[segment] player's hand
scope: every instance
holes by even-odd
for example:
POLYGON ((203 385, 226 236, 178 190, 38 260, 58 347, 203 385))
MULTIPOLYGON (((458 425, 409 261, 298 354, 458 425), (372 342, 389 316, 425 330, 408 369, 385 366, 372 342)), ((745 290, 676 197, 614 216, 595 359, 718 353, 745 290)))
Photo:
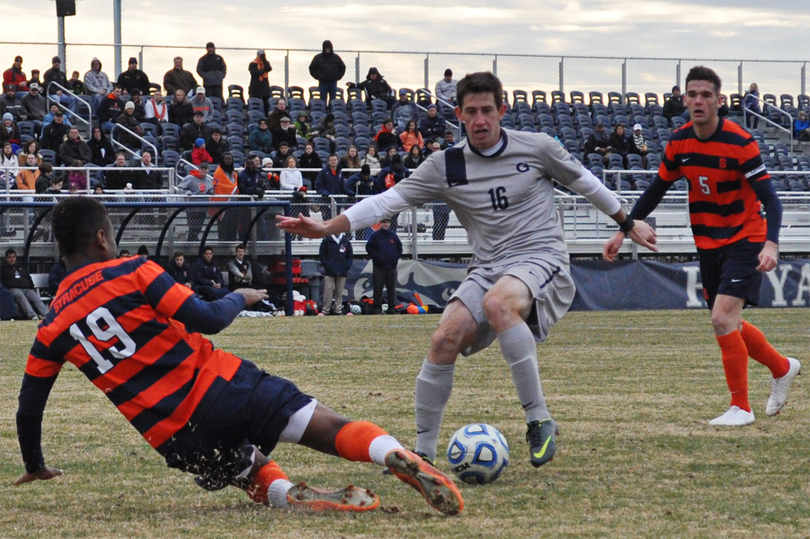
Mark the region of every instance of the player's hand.
POLYGON ((649 224, 642 220, 634 220, 634 226, 630 232, 629 237, 636 243, 654 252, 658 252, 658 248, 654 245, 657 243, 657 235, 654 229, 649 224))
POLYGON ((773 270, 776 266, 778 262, 778 245, 771 241, 766 241, 764 246, 758 257, 760 264, 756 269, 760 272, 767 272, 773 270))
POLYGON ((38 480, 48 480, 63 474, 62 470, 46 466, 34 473, 29 473, 27 472, 18 479, 14 484, 16 486, 22 485, 22 484, 38 480))
POLYGON ((620 231, 614 234, 603 246, 603 258, 609 262, 613 262, 616 258, 625 238, 625 234, 620 231))
POLYGON ((232 292, 241 295, 245 298, 246 304, 247 306, 252 305, 260 301, 268 298, 266 290, 262 289, 258 290, 249 288, 240 288, 232 292))
POLYGON ((296 217, 277 215, 276 218, 277 221, 276 226, 286 232, 303 236, 309 238, 321 238, 327 234, 326 228, 323 222, 312 219, 303 215, 296 217))

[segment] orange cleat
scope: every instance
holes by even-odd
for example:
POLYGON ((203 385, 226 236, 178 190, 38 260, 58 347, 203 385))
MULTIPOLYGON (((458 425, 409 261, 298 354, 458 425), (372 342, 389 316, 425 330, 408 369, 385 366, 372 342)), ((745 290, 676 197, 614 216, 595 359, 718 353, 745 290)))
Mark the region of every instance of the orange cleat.
POLYGON ((418 455, 410 451, 402 449, 393 449, 385 456, 385 463, 389 470, 401 480, 420 492, 431 506, 438 511, 448 515, 458 515, 463 509, 464 504, 461 494, 451 478, 437 469, 418 455))

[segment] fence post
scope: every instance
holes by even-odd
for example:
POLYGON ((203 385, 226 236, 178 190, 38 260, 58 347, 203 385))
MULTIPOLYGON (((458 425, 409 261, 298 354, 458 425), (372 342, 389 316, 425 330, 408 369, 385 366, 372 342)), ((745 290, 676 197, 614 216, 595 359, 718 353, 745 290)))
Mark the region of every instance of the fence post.
POLYGON ((626 97, 627 91, 627 59, 625 58, 622 64, 622 95, 626 97))
POLYGON ((806 94, 806 90, 805 86, 806 80, 806 63, 805 61, 802 65, 801 70, 801 94, 806 94))
POLYGON ((356 80, 359 84, 363 79, 360 78, 360 52, 358 52, 356 57, 355 60, 355 82, 356 80))
POLYGON ((559 88, 560 92, 564 92, 564 57, 561 57, 561 59, 559 63, 559 88))
POLYGON ((738 66, 738 93, 743 94, 743 63, 741 60, 738 66))
POLYGON ((138 55, 138 60, 141 71, 145 71, 145 67, 143 61, 144 48, 145 47, 141 46, 138 55))
POLYGON ((417 212, 417 208, 411 208, 411 239, 412 257, 414 261, 418 260, 418 239, 417 237, 418 233, 417 212))
POLYGON ((675 85, 680 86, 681 82, 681 60, 679 60, 676 66, 676 78, 675 85))
POLYGON ((429 53, 426 53, 426 54, 424 62, 424 88, 430 89, 429 82, 429 53))
POLYGON ((493 66, 492 70, 494 75, 497 76, 498 72, 497 67, 498 60, 498 56, 496 55, 495 54, 493 61, 493 66))
POLYGON ((289 89, 289 50, 286 51, 284 66, 284 80, 285 94, 288 95, 289 89))

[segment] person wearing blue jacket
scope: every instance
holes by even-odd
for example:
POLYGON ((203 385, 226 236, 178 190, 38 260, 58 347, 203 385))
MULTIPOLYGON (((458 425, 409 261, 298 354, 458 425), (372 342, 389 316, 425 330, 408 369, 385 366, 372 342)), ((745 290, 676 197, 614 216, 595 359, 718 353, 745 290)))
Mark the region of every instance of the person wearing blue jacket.
POLYGON ((396 298, 397 268, 398 260, 402 257, 403 249, 401 241, 391 227, 391 219, 386 217, 380 221, 380 228, 371 235, 366 245, 366 250, 373 262, 372 282, 374 313, 382 313, 382 295, 383 287, 386 288, 388 303, 387 314, 395 314, 396 298))
POLYGON ((274 151, 273 140, 272 134, 268 128, 268 124, 266 119, 260 119, 257 127, 252 130, 249 136, 248 144, 251 151, 259 151, 268 155, 274 151))
POLYGON ((327 164, 318 174, 315 180, 314 186, 317 193, 323 197, 321 210, 324 220, 331 218, 331 207, 329 197, 335 195, 345 195, 352 196, 355 194, 347 189, 345 181, 342 174, 342 169, 339 164, 339 160, 336 154, 331 154, 328 158, 327 164))
POLYGON ((319 251, 319 258, 324 270, 324 293, 321 311, 318 316, 323 316, 327 314, 339 315, 343 314, 343 296, 346 279, 353 262, 353 249, 349 238, 345 233, 323 237, 319 251), (334 297, 334 308, 331 307, 334 297))

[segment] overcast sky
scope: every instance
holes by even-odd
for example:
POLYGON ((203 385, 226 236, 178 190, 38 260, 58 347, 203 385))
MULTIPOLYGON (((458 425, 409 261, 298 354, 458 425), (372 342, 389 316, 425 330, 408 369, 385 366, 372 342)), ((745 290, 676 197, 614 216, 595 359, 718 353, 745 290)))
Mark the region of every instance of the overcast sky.
MULTIPOLYGON (((333 40, 336 50, 351 59, 351 51, 423 51, 477 53, 660 57, 692 59, 729 59, 800 60, 810 55, 808 32, 810 28, 810 5, 805 1, 724 0, 709 2, 690 0, 613 0, 591 1, 544 0, 502 0, 498 2, 478 0, 440 0, 388 3, 380 0, 364 3, 353 0, 308 0, 304 2, 261 2, 254 0, 123 0, 123 43, 128 44, 174 45, 200 48, 211 39, 220 47, 314 49, 326 38, 333 40)), ((0 0, 0 12, 7 14, 20 13, 20 17, 4 18, 0 41, 57 41, 55 6, 53 0, 0 0)), ((77 0, 77 16, 66 19, 67 43, 111 43, 113 39, 112 0, 77 0)), ((284 55, 278 55, 270 60, 277 67, 284 55)), ((0 66, 10 64, 11 58, 0 58, 0 66)), ((160 61, 170 68, 170 59, 160 61)), ((7 46, 0 49, 7 56, 7 46)))

